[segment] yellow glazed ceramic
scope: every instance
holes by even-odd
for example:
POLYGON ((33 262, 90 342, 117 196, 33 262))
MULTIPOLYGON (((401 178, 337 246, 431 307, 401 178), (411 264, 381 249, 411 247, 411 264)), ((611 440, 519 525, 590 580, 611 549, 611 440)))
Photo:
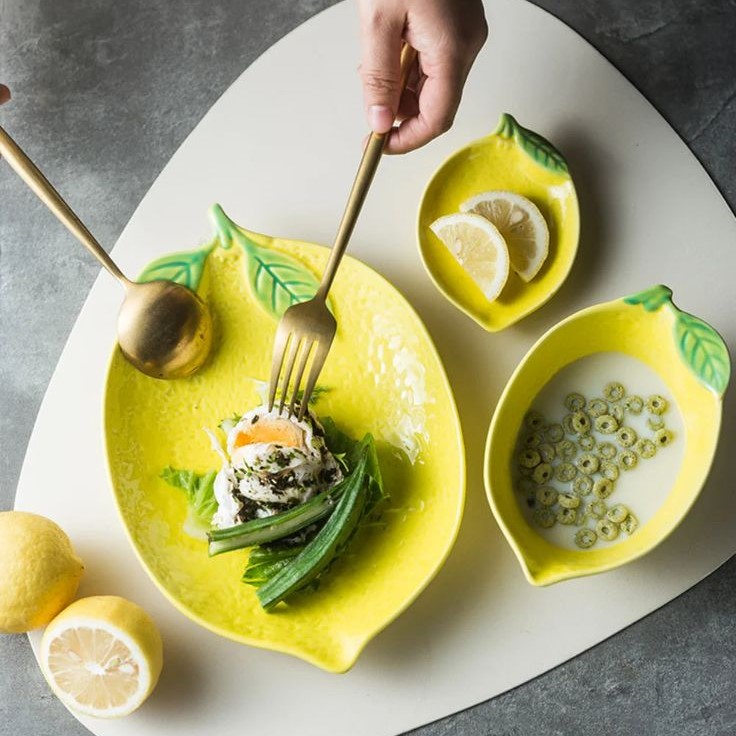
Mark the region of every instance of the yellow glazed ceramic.
POLYGON ((355 438, 371 431, 377 440, 382 469, 391 499, 378 522, 362 529, 346 554, 326 575, 316 591, 300 594, 287 606, 267 614, 260 608, 253 588, 239 582, 248 556, 245 550, 208 558, 206 543, 183 532, 187 511, 184 495, 158 478, 166 465, 200 471, 219 468, 220 462, 202 428, 215 428, 222 419, 260 404, 257 381, 268 375, 276 318, 289 304, 310 297, 329 251, 310 244, 270 238, 240 229, 216 206, 212 212, 218 229, 218 240, 198 251, 171 255, 150 265, 141 278, 172 278, 198 289, 211 308, 217 330, 212 360, 191 379, 169 382, 149 378, 131 368, 116 347, 110 362, 105 401, 105 430, 109 471, 122 520, 141 562, 161 590, 185 614, 208 629, 242 643, 290 653, 332 672, 343 672, 352 665, 367 642, 411 603, 442 565, 456 537, 463 509, 465 476, 462 437, 453 397, 439 358, 421 321, 391 284, 356 259, 344 260, 330 295, 340 329, 319 381, 327 389, 314 408, 319 415, 332 417, 341 428, 355 438))
POLYGON ((425 190, 418 216, 418 240, 424 264, 438 289, 456 306, 487 330, 495 332, 504 329, 540 307, 559 289, 570 271, 577 251, 580 225, 577 196, 565 159, 550 143, 537 134, 520 126, 511 115, 503 114, 498 127, 493 134, 472 143, 455 153, 438 169, 425 190), (499 298, 489 303, 480 289, 430 229, 429 225, 441 216, 459 212, 461 203, 473 196, 489 190, 509 190, 525 196, 536 204, 546 219, 550 233, 549 254, 539 273, 528 284, 512 271, 499 298))
POLYGON ((516 555, 529 582, 540 586, 575 577, 606 571, 642 556, 666 538, 682 520, 696 499, 707 477, 716 448, 721 421, 722 397, 730 377, 730 363, 725 342, 708 324, 676 308, 671 299, 671 290, 664 286, 657 286, 637 295, 588 308, 564 320, 545 334, 532 348, 513 374, 500 399, 493 418, 486 445, 485 468, 486 489, 493 513, 516 555), (522 419, 534 398, 558 371, 574 361, 591 354, 611 351, 625 353, 641 360, 658 374, 677 403, 685 425, 685 450, 680 472, 665 501, 651 520, 625 540, 605 548, 585 550, 569 550, 553 545, 535 531, 523 514, 512 486, 511 470, 516 440, 522 419))

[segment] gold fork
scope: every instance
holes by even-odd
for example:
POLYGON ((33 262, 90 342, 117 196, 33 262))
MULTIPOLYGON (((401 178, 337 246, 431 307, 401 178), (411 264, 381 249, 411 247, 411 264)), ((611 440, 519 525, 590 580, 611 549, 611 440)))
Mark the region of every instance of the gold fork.
MULTIPOLYGON (((290 306, 283 315, 279 323, 275 338, 269 387, 268 411, 273 409, 280 377, 281 381, 279 413, 283 412, 287 399, 292 374, 296 365, 292 396, 288 409, 290 417, 299 406, 298 419, 303 419, 319 375, 323 367, 336 332, 336 320, 327 307, 326 299, 379 163, 388 134, 371 133, 358 168, 323 276, 315 296, 311 300, 290 306), (309 358, 313 354, 312 360, 303 394, 299 396, 301 384, 309 358)), ((401 51, 400 90, 404 90, 410 69, 416 57, 416 51, 406 43, 401 51)))

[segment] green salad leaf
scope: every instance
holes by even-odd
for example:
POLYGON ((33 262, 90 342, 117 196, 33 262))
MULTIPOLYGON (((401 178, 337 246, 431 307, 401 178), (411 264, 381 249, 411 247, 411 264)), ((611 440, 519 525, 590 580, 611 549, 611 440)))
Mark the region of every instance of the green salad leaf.
POLYGON ((215 470, 203 474, 199 474, 191 470, 179 469, 168 466, 161 472, 160 477, 168 484, 185 492, 190 512, 189 519, 201 532, 209 529, 212 518, 216 511, 218 506, 214 493, 214 481, 217 474, 215 470))
POLYGON ((320 420, 325 432, 325 443, 335 457, 341 462, 349 473, 356 467, 365 442, 365 450, 368 454, 366 469, 370 490, 367 506, 368 511, 372 510, 374 506, 387 497, 378 459, 375 442, 372 436, 366 435, 363 441, 356 441, 339 429, 331 417, 326 417, 320 420))
POLYGON ((324 430, 324 436, 325 442, 329 450, 335 455, 342 455, 345 459, 351 468, 355 463, 349 463, 348 458, 351 458, 358 443, 339 428, 331 417, 325 417, 319 420, 324 430))

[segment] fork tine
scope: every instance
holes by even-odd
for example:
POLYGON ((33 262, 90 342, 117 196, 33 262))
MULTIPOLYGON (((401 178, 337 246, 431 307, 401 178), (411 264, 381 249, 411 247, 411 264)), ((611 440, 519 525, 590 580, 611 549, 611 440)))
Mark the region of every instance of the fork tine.
MULTIPOLYGON (((299 389, 309 356, 314 345, 314 340, 306 339, 303 350, 301 354, 297 370, 294 381, 294 386, 291 401, 289 407, 289 416, 296 414, 296 407, 298 400, 299 389)), ((303 398, 301 403, 304 403, 303 398)))
POLYGON ((283 329, 283 325, 280 322, 274 340, 274 344, 269 389, 268 408, 271 412, 274 406, 279 377, 283 365, 284 357, 292 336, 288 330, 283 329))
POLYGON ((307 381, 302 398, 299 414, 299 421, 303 419, 312 393, 318 377, 322 369, 331 345, 334 335, 327 337, 322 336, 318 339, 313 361, 311 365, 307 381))
POLYGON ((288 394, 290 381, 296 359, 303 342, 302 336, 296 334, 292 334, 288 350, 288 356, 284 370, 281 387, 281 393, 279 405, 279 415, 283 412, 286 403, 286 399, 288 394))

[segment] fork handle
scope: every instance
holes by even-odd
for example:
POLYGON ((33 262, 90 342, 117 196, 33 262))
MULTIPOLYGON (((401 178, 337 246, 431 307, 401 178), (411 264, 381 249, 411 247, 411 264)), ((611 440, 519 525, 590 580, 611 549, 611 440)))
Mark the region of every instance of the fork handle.
MULTIPOLYGON (((320 285, 315 297, 325 300, 333 282, 337 269, 346 250, 350 238, 381 158, 389 133, 371 133, 363 153, 346 205, 320 285)), ((400 69, 400 93, 404 92, 410 70, 416 58, 416 51, 408 44, 404 44, 401 52, 400 69)))

